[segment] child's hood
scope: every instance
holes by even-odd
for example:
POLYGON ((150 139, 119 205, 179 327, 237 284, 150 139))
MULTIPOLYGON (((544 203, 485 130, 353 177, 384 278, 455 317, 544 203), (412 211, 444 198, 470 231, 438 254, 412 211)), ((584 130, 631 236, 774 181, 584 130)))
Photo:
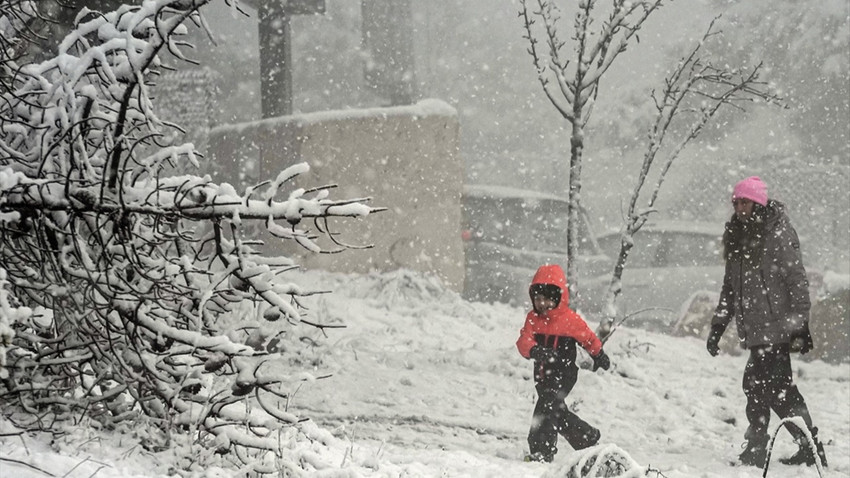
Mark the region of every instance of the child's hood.
POLYGON ((557 286, 561 292, 561 299, 556 309, 568 308, 569 304, 569 293, 565 274, 560 265, 554 264, 547 264, 539 267, 532 280, 532 283, 529 289, 529 296, 531 287, 536 284, 548 284, 557 286))

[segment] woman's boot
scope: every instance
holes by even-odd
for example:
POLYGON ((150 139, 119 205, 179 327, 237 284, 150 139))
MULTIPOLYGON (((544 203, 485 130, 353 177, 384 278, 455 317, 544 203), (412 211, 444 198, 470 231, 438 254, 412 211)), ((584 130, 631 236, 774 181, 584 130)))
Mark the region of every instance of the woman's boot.
MULTIPOLYGON (((798 436, 794 439, 798 444, 798 451, 793 455, 787 458, 780 459, 780 462, 786 465, 799 465, 814 466, 816 462, 815 457, 815 453, 813 453, 811 445, 803 434, 798 432, 798 436)), ((826 468, 828 466, 823 445, 818 438, 818 431, 817 427, 812 427, 811 432, 814 448, 821 462, 822 467, 826 468)))

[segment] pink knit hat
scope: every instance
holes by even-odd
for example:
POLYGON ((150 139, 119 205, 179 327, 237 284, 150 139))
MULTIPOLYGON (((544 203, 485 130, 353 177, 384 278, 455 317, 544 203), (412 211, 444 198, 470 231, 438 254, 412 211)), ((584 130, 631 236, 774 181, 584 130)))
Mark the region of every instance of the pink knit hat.
POLYGON ((767 193, 767 185, 757 176, 752 176, 738 182, 734 188, 732 198, 733 201, 738 198, 749 199, 763 206, 767 205, 768 198, 767 193))

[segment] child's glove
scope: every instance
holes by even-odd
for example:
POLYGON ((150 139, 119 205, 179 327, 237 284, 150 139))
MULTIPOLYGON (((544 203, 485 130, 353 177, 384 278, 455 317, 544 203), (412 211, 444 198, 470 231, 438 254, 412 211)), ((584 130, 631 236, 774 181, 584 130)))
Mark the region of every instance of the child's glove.
POLYGON ((539 345, 535 345, 529 352, 530 357, 535 360, 541 362, 552 362, 556 359, 557 355, 553 349, 539 345))
POLYGON ((610 360, 604 350, 600 350, 600 352, 596 357, 592 357, 594 362, 592 370, 594 372, 600 368, 607 371, 610 367, 610 360))

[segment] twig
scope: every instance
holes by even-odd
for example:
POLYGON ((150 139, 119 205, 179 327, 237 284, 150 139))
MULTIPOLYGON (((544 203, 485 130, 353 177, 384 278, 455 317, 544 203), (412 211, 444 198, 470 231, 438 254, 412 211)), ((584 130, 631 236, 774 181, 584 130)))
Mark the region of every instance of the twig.
POLYGON ((6 457, 0 457, 0 461, 4 461, 19 464, 25 466, 49 476, 53 477, 57 476, 53 474, 24 461, 6 457))
POLYGON ((27 456, 30 456, 30 451, 26 441, 24 435, 19 435, 20 439, 25 451, 26 451, 27 456))
POLYGON ((646 471, 646 474, 653 472, 656 474, 656 478, 660 477, 662 478, 666 478, 666 475, 665 475, 659 470, 649 467, 648 467, 646 471))
POLYGON ((100 465, 90 476, 89 474, 89 478, 93 478, 100 470, 107 467, 107 465, 100 465))
POLYGON ((63 477, 64 478, 68 477, 72 472, 80 466, 88 461, 89 461, 90 457, 86 457, 80 461, 64 474, 63 477))
POLYGON ((611 329, 606 336, 600 339, 603 345, 605 344, 617 329, 617 328, 630 318, 648 311, 656 310, 673 311, 669 308, 657 307, 649 307, 627 314, 614 324, 611 329))

